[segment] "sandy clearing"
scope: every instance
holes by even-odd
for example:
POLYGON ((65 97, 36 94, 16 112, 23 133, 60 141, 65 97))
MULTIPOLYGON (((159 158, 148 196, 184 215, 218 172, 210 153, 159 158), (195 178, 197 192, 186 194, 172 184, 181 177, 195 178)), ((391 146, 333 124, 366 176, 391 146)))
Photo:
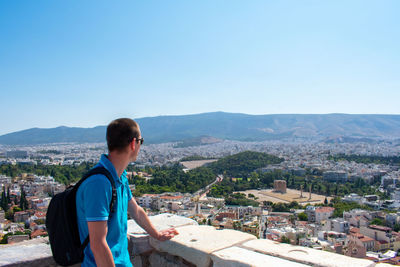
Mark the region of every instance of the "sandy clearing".
MULTIPOLYGON (((309 192, 303 192, 303 196, 304 197, 300 198, 300 190, 288 189, 286 195, 278 192, 274 192, 273 189, 268 189, 264 190, 252 190, 242 191, 239 193, 245 193, 246 195, 251 194, 259 198, 256 200, 261 203, 264 201, 270 201, 274 203, 288 203, 292 201, 297 201, 298 203, 305 204, 309 203, 312 204, 323 203, 325 199, 325 196, 312 193, 311 195, 311 199, 309 199, 309 192)), ((329 202, 333 197, 327 197, 329 202)))

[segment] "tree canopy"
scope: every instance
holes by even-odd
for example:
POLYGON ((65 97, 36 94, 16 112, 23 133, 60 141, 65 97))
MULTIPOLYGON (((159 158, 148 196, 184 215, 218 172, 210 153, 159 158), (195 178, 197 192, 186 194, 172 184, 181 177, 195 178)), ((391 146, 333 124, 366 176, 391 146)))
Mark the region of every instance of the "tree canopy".
POLYGON ((219 174, 223 174, 224 172, 231 177, 246 177, 252 172, 257 169, 267 166, 269 164, 279 164, 284 160, 275 156, 264 153, 251 151, 246 151, 240 153, 222 158, 217 161, 210 164, 208 166, 214 173, 219 174))

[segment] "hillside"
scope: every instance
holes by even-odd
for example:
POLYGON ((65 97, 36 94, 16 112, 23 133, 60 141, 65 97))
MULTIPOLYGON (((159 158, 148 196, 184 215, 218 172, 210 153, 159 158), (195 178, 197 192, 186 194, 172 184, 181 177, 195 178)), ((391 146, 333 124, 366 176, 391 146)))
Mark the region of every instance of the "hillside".
MULTIPOLYGON (((336 140, 372 140, 380 138, 400 138, 400 115, 361 115, 339 114, 312 115, 292 114, 264 115, 253 115, 217 112, 192 115, 147 117, 136 119, 141 126, 142 134, 147 144, 188 140, 181 145, 191 144, 197 138, 206 136, 210 138, 247 141, 277 140, 288 138, 300 138, 325 140, 330 143, 336 140)), ((66 127, 62 126, 57 128, 43 129, 35 128, 7 134, 0 136, 0 144, 9 144, 14 145, 71 142, 81 143, 94 142, 105 142, 105 126, 99 126, 92 128, 66 127)))
POLYGON ((276 164, 280 163, 284 160, 275 156, 264 153, 251 151, 245 151, 240 153, 229 156, 222 158, 215 162, 208 164, 207 167, 211 169, 214 173, 219 174, 225 173, 231 177, 247 177, 251 172, 255 170, 266 166, 269 164, 276 164))

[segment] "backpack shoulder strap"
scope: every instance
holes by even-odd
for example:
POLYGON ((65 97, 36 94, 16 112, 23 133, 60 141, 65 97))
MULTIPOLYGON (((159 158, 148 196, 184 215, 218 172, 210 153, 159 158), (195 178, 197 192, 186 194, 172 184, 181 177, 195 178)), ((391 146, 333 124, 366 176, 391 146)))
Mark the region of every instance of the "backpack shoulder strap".
MULTIPOLYGON (((110 208, 109 206, 110 212, 110 217, 114 212, 114 204, 116 200, 117 196, 117 194, 114 180, 110 172, 105 168, 101 166, 98 167, 94 168, 93 168, 83 176, 83 178, 79 180, 77 184, 74 186, 73 190, 77 191, 79 187, 85 180, 94 175, 102 174, 102 175, 106 176, 109 181, 110 181, 112 188, 112 198, 110 202, 110 208)), ((82 244, 81 248, 82 250, 88 245, 89 241, 89 235, 88 235, 82 244)))
POLYGON ((106 176, 109 181, 110 181, 112 188, 112 198, 110 204, 110 213, 113 213, 114 211, 114 205, 117 195, 115 184, 114 180, 110 172, 105 168, 101 166, 97 167, 92 169, 84 175, 82 179, 80 179, 78 183, 74 186, 74 190, 76 190, 77 191, 79 187, 85 180, 94 175, 102 174, 102 175, 106 176))

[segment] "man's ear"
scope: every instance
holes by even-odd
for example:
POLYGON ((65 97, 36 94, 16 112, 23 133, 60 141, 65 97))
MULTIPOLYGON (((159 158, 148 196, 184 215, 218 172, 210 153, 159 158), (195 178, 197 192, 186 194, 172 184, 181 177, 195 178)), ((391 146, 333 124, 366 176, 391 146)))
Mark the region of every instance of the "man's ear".
POLYGON ((133 151, 135 151, 136 141, 136 139, 133 139, 130 144, 130 148, 131 147, 133 151))

